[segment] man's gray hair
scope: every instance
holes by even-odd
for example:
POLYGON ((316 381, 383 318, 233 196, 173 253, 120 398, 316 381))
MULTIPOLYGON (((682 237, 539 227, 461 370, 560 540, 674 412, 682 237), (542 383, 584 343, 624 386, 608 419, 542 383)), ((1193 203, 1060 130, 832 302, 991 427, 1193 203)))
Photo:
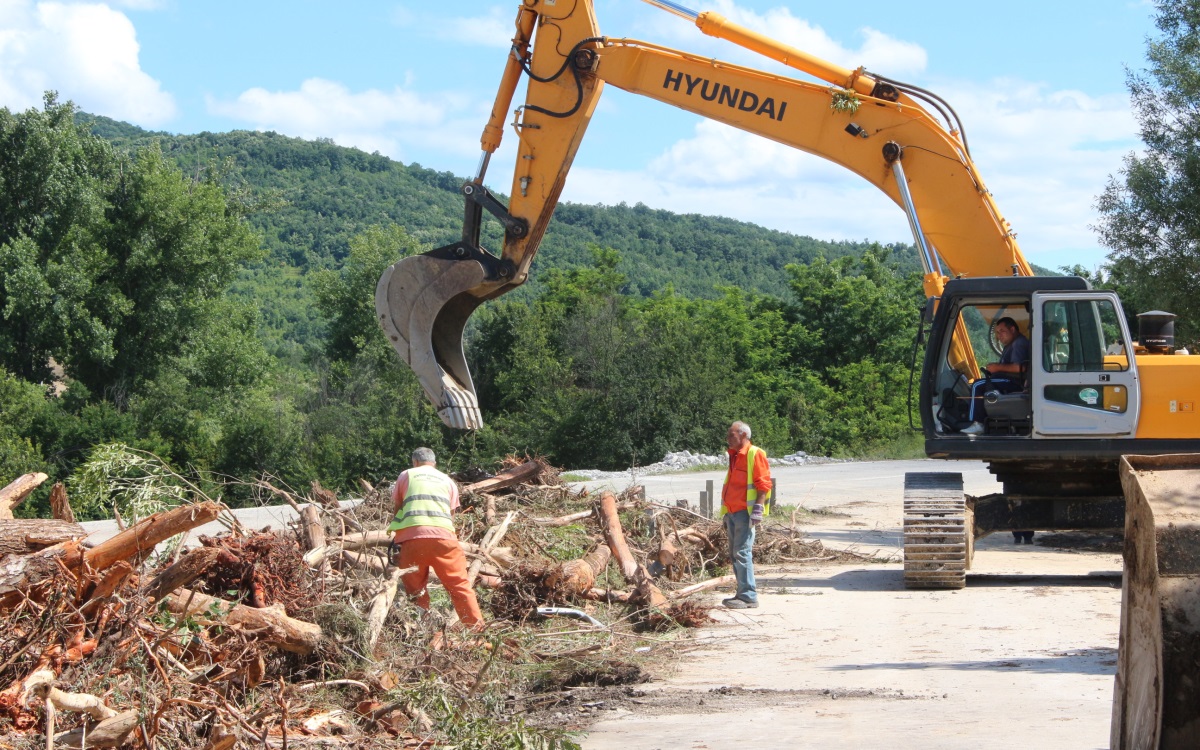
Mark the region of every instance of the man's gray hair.
POLYGON ((750 439, 753 434, 749 425, 741 421, 736 421, 731 425, 731 429, 742 435, 747 439, 750 439))
POLYGON ((427 463, 436 464, 436 457, 434 451, 426 447, 418 447, 411 455, 412 464, 427 463))

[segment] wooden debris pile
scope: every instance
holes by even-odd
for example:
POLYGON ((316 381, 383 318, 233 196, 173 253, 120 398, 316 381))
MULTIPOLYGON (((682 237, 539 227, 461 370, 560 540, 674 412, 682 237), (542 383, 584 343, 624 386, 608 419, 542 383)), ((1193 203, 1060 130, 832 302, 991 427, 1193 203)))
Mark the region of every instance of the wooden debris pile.
MULTIPOLYGON (((349 504, 315 482, 305 497, 262 481, 263 498, 292 505, 299 517, 290 529, 249 531, 220 503, 207 500, 155 514, 89 547, 60 486, 55 519, 13 520, 11 499, 44 481, 30 475, 0 492, 0 737, 44 735, 60 746, 167 748, 285 747, 310 740, 354 747, 471 745, 470 732, 486 731, 494 746, 570 746, 560 727, 530 727, 519 718, 529 696, 581 684, 644 681, 634 648, 659 643, 651 633, 704 625, 708 608, 689 596, 731 582, 722 526, 683 509, 654 505, 635 488, 623 494, 572 492, 544 461, 513 459, 496 474, 461 483, 464 512, 455 520, 489 626, 482 635, 457 628, 446 598, 433 585, 434 612, 426 613, 407 602, 399 571, 389 557, 390 488, 362 483, 363 501, 349 504), (184 552, 191 530, 220 518, 228 532, 195 537, 184 552)), ((796 560, 824 558, 818 542, 803 540, 793 527, 760 534, 761 554, 796 560)))

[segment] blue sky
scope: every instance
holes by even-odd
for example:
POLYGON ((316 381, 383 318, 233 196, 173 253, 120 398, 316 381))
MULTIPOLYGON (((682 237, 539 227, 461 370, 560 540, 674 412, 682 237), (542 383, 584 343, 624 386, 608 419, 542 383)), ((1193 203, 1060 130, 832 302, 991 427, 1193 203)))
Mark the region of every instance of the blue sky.
MULTIPOLYGON (((54 88, 86 110, 173 133, 259 128, 307 138, 323 138, 467 176, 478 162, 478 138, 495 92, 518 2, 396 2, 114 0, 109 3, 0 0, 0 106, 17 109, 38 105, 43 89, 54 88)), ((847 67, 861 66, 935 91, 955 106, 965 124, 975 160, 1029 259, 1048 268, 1075 263, 1096 268, 1106 256, 1088 225, 1095 223, 1094 200, 1125 154, 1140 147, 1125 87, 1125 67, 1143 68, 1145 39, 1154 33, 1151 5, 1143 0, 1011 0, 1002 4, 926 1, 906 4, 868 0, 828 3, 794 0, 676 0, 696 10, 713 10, 847 67)), ((605 93, 568 181, 564 199, 593 203, 643 202, 652 207, 723 215, 818 238, 912 242, 901 210, 864 182, 821 160, 610 88, 605 93)), ((702 34, 686 22, 636 0, 595 0, 601 29, 609 37, 633 37, 774 71, 774 64, 702 34)), ((490 170, 488 183, 507 193, 513 140, 507 139, 490 170)))

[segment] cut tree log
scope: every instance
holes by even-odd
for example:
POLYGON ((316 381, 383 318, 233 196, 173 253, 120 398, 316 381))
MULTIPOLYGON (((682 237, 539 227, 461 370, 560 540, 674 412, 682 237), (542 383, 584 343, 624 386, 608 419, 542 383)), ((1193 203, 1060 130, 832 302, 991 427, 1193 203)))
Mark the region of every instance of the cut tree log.
POLYGON ((512 547, 502 546, 494 547, 484 553, 481 546, 468 542, 460 540, 459 545, 467 555, 477 555, 485 558, 502 570, 506 570, 516 565, 518 561, 512 547))
POLYGON ((323 487, 318 480, 311 481, 311 496, 313 501, 327 508, 336 509, 341 508, 337 496, 334 492, 323 487))
POLYGON ((536 460, 532 460, 501 472, 490 478, 461 487, 462 493, 471 493, 475 494, 490 493, 515 485, 528 482, 538 477, 543 471, 543 464, 536 460))
POLYGON ((386 559, 378 555, 366 552, 345 550, 342 550, 341 555, 343 560, 348 564, 358 569, 377 574, 382 574, 387 570, 388 566, 386 559))
POLYGON ((588 591, 581 594, 581 598, 593 601, 599 601, 609 603, 615 602, 624 603, 628 603, 633 594, 627 592, 608 589, 593 588, 588 591))
POLYGON ((529 520, 536 525, 550 527, 559 527, 568 525, 595 516, 595 510, 588 510, 553 518, 534 518, 529 520))
POLYGON ((547 577, 546 584, 558 592, 567 596, 579 596, 592 589, 597 578, 607 565, 611 557, 611 549, 605 544, 599 544, 583 558, 562 563, 547 577))
POLYGON ((373 598, 369 611, 367 620, 368 632, 368 653, 372 652, 382 632, 386 618, 396 597, 403 571, 394 567, 389 570, 383 589, 373 598))
POLYGON ((192 618, 206 626, 239 626, 283 650, 304 655, 312 653, 319 645, 323 635, 321 626, 289 617, 280 604, 259 608, 240 605, 187 589, 180 589, 166 596, 167 608, 174 614, 192 618))
POLYGON ((71 560, 77 564, 81 556, 81 546, 78 541, 72 540, 30 554, 18 556, 12 555, 0 560, 0 611, 5 610, 24 597, 33 589, 43 582, 51 579, 62 572, 61 560, 71 560))
POLYGON ((37 472, 23 475, 0 489, 0 520, 13 519, 12 509, 27 498, 29 494, 47 480, 48 476, 43 473, 37 472))
POLYGON ((49 499, 52 517, 64 521, 75 523, 76 519, 69 502, 65 487, 60 481, 53 486, 49 499))
POLYGON ((9 519, 0 521, 0 559, 9 554, 26 555, 43 548, 71 540, 86 537, 88 532, 79 524, 55 519, 9 519))
POLYGON ((221 554, 221 549, 216 547, 202 547, 190 551, 180 560, 158 573, 147 586, 145 593, 147 597, 157 602, 177 589, 186 587, 205 574, 221 554))
POLYGON ((115 748, 124 745, 128 740, 129 736, 141 723, 140 710, 132 709, 117 714, 89 727, 81 727, 56 735, 54 739, 55 747, 81 750, 85 747, 90 748, 115 748))
POLYGON ((50 701, 57 710, 86 713, 97 722, 115 716, 117 712, 105 705, 103 700, 93 695, 82 693, 67 693, 55 687, 56 676, 54 672, 48 669, 43 669, 34 672, 26 678, 23 684, 24 703, 28 703, 29 696, 35 696, 42 700, 50 701))
POLYGON ((320 518, 320 513, 316 506, 309 504, 303 508, 300 515, 303 523, 304 539, 307 551, 312 551, 326 545, 326 538, 324 526, 320 518))
MULTIPOLYGON (((500 524, 489 529, 485 534, 479 546, 478 553, 481 557, 486 557, 496 548, 515 518, 516 512, 509 512, 500 524)), ((471 563, 468 572, 468 587, 472 586, 483 565, 483 560, 478 558, 471 563)))
POLYGON ((629 549, 618 514, 616 497, 609 491, 605 491, 598 502, 596 510, 605 539, 627 582, 634 586, 633 600, 652 607, 662 607, 668 603, 666 598, 653 582, 645 566, 638 563, 629 549))
POLYGON ((736 583, 736 577, 732 575, 729 575, 707 580, 677 590, 670 593, 671 599, 679 599, 698 592, 722 586, 736 583))
POLYGON ((159 543, 175 535, 215 520, 226 506, 214 500, 179 507, 152 515, 84 553, 84 563, 93 570, 102 570, 118 560, 128 559, 149 552, 159 543))
POLYGON ((367 547, 388 546, 392 541, 393 533, 385 530, 373 530, 350 534, 328 540, 330 546, 339 546, 344 549, 353 550, 362 549, 367 547))

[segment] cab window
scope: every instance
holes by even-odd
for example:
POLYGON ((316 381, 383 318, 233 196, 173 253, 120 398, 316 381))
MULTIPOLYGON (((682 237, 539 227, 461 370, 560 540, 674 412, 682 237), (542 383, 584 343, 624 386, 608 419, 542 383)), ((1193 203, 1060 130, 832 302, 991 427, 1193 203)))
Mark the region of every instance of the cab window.
POLYGON ((1087 372, 1124 371, 1128 369, 1127 343, 1121 333, 1120 316, 1110 300, 1060 300, 1047 302, 1043 307, 1042 334, 1043 340, 1041 365, 1045 372, 1087 372))

